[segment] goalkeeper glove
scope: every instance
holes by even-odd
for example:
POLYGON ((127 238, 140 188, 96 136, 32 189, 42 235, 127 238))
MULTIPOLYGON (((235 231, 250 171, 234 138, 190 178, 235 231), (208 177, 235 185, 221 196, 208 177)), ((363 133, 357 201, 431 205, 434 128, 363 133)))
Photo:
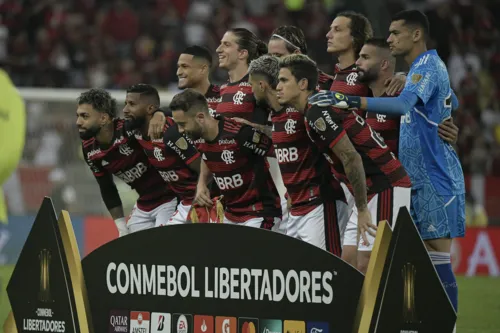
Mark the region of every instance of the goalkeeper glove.
POLYGON ((119 237, 129 234, 129 231, 127 226, 126 221, 124 217, 113 220, 115 223, 119 233, 119 237))
POLYGON ((321 107, 326 107, 331 106, 342 109, 350 109, 359 108, 361 104, 361 98, 356 96, 347 96, 343 94, 332 91, 322 90, 317 93, 309 97, 308 102, 312 105, 317 105, 321 107))

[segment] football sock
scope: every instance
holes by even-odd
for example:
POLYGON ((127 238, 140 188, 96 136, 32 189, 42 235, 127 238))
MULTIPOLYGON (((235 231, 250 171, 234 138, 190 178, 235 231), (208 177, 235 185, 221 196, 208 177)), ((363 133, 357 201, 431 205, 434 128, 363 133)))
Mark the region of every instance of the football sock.
POLYGON ((430 257, 435 268, 438 274, 452 304, 455 310, 458 311, 458 289, 455 276, 453 272, 451 264, 450 253, 442 252, 429 252, 430 257))

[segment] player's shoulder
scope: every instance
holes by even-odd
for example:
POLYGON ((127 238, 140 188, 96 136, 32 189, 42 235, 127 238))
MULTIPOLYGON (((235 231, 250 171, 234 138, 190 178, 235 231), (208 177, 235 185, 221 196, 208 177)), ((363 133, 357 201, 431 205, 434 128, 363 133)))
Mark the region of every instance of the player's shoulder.
POLYGON ((221 86, 215 84, 211 84, 205 95, 206 99, 210 102, 210 100, 216 98, 220 97, 221 91, 221 86))
POLYGON ((227 134, 234 134, 232 135, 238 134, 241 130, 243 128, 244 124, 238 122, 230 118, 222 117, 224 116, 219 116, 218 118, 222 123, 222 127, 223 131, 227 134))

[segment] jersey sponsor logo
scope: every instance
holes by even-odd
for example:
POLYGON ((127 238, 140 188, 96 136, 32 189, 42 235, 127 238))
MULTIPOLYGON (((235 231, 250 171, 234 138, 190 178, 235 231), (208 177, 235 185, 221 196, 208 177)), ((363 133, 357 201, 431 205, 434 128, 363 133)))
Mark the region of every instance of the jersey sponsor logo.
POLYGON ((221 159, 227 164, 231 164, 235 163, 234 155, 234 151, 227 150, 223 150, 223 151, 221 154, 221 159))
POLYGON ((87 153, 87 158, 89 158, 93 156, 101 153, 101 149, 95 149, 91 150, 91 151, 87 153))
POLYGON ((154 147, 153 154, 156 159, 161 162, 162 161, 166 160, 165 159, 162 153, 162 150, 158 147, 154 147))
POLYGON ((188 143, 184 137, 180 137, 175 143, 176 146, 183 150, 186 150, 188 147, 188 143))
POLYGON ((220 190, 224 190, 235 189, 241 187, 243 184, 243 180, 241 174, 235 174, 231 176, 220 177, 214 176, 214 178, 220 190))
POLYGON ((159 174, 160 174, 164 181, 169 182, 175 182, 179 180, 179 176, 177 175, 175 171, 171 170, 166 171, 158 170, 159 174))
POLYGON ((241 82, 239 85, 239 87, 251 87, 251 84, 247 82, 241 82))
POLYGON ((292 107, 287 107, 285 111, 287 112, 285 113, 295 113, 299 111, 292 107))
POLYGON ((423 76, 420 74, 413 74, 411 77, 411 82, 414 84, 418 83, 422 78, 423 76))
POLYGON ((296 132, 296 127, 297 121, 292 119, 288 119, 286 122, 284 127, 286 132, 288 135, 295 134, 296 132))
POLYGON ((122 155, 129 156, 134 152, 132 148, 131 148, 126 144, 124 144, 119 146, 119 151, 122 155))
POLYGON ((338 130, 338 126, 332 119, 328 111, 324 110, 325 111, 322 111, 323 116, 326 121, 326 123, 328 123, 333 130, 338 130))
POLYGON ((246 95, 246 94, 241 91, 238 91, 233 97, 233 103, 236 105, 241 105, 243 104, 243 100, 246 95))
POLYGON ((121 171, 116 173, 115 175, 122 180, 128 184, 129 184, 140 178, 147 170, 147 166, 141 162, 140 161, 137 165, 125 171, 121 172, 121 171))
POLYGON ((234 144, 237 142, 233 139, 222 139, 217 142, 221 145, 225 145, 234 144))
POLYGON ((403 123, 410 124, 411 122, 411 113, 409 112, 408 111, 405 115, 401 116, 401 118, 400 123, 403 124, 403 123))
POLYGON ((118 145, 122 143, 125 139, 123 136, 118 137, 120 138, 115 139, 114 143, 112 144, 117 145, 118 145))
POLYGON ((248 142, 244 142, 243 146, 246 148, 250 149, 257 155, 261 156, 265 156, 266 154, 266 150, 259 148, 257 148, 257 145, 253 143, 248 142))
POLYGON ((176 144, 175 145, 172 141, 168 141, 167 143, 168 147, 175 151, 181 158, 183 160, 187 159, 186 158, 185 156, 176 144))
POLYGON ((351 86, 355 86, 357 80, 358 74, 359 73, 354 72, 347 75, 346 80, 347 85, 351 86))
POLYGON ((220 97, 217 98, 213 97, 209 97, 211 98, 206 98, 208 104, 209 103, 217 103, 221 102, 222 98, 220 97))
POLYGON ((151 142, 154 143, 161 143, 159 144, 163 143, 163 138, 160 138, 156 139, 152 139, 151 142))
POLYGON ((426 87, 430 81, 431 75, 431 73, 427 72, 429 73, 426 73, 424 78, 420 85, 419 84, 418 91, 421 94, 425 93, 424 92, 426 87))
POLYGON ((288 148, 279 148, 275 150, 277 158, 279 163, 285 163, 294 162, 298 160, 298 149, 295 147, 292 147, 288 148))

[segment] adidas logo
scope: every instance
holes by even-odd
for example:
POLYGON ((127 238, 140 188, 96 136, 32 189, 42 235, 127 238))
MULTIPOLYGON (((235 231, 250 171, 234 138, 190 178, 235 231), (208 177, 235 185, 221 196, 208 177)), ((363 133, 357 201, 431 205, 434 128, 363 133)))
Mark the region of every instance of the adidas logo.
POLYGON ((205 160, 207 160, 207 158, 204 152, 202 155, 202 159, 205 160))
POLYGON ((427 230, 427 232, 437 232, 437 229, 432 225, 430 225, 427 230))
POLYGON ((102 166, 105 166, 109 164, 107 161, 103 160, 102 162, 102 166))

